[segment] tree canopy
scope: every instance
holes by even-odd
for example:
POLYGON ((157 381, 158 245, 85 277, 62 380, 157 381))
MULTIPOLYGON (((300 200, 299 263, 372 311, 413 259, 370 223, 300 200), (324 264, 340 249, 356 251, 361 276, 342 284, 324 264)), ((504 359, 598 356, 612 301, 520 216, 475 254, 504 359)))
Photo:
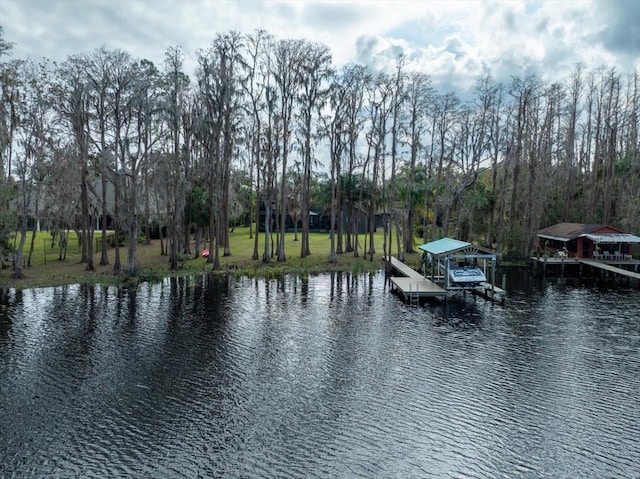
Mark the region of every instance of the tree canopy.
POLYGON ((159 236, 161 250, 175 269, 179 254, 193 254, 190 237, 209 242, 211 266, 218 267, 217 254, 232 255, 227 230, 240 219, 257 225, 254 260, 285 261, 283 237, 291 219, 302 226, 301 257, 310 255, 308 239, 312 211, 324 217, 319 223, 332 232, 332 260, 345 253, 374 255, 373 242, 366 243, 366 234, 381 226, 385 232, 384 254, 412 252, 416 235, 427 241, 444 235, 477 242, 514 256, 528 255, 536 230, 560 221, 612 224, 635 233, 640 231, 640 145, 638 137, 640 93, 638 73, 622 74, 606 65, 590 70, 579 64, 564 81, 546 82, 534 76, 514 77, 507 83, 496 82, 490 75, 477 79, 477 86, 468 100, 457 93, 436 91, 427 72, 408 71, 401 56, 393 72, 380 72, 360 64, 334 68, 328 47, 305 39, 283 40, 259 31, 249 35, 231 32, 217 34, 209 47, 198 51, 198 66, 192 78, 184 70, 184 53, 177 47, 168 48, 162 67, 117 49, 74 54, 61 64, 8 59, 12 46, 0 35, 0 254, 5 259, 13 230, 26 231, 38 223, 50 229, 77 230, 82 238, 83 260, 93 268, 93 231, 102 229, 101 264, 114 263, 114 271, 120 271, 119 237, 127 238, 127 272, 136 272, 135 249, 141 237, 159 236), (116 239, 113 260, 107 255, 106 240, 110 231, 116 239))

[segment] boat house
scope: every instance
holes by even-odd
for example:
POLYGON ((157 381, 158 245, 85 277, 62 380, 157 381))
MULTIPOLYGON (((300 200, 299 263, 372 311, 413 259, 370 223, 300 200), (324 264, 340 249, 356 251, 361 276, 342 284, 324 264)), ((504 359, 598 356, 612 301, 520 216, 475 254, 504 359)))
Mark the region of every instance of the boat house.
POLYGON ((430 277, 433 282, 440 283, 445 290, 456 290, 475 289, 479 287, 492 287, 495 283, 496 253, 490 250, 467 242, 445 237, 422 245, 418 248, 423 251, 423 273, 425 277, 430 277))
POLYGON ((534 245, 535 249, 534 254, 548 258, 561 258, 592 259, 606 261, 627 261, 632 259, 634 245, 640 244, 640 237, 631 234, 625 233, 618 229, 609 225, 572 223, 559 223, 539 231, 536 236, 534 245))
POLYGON ((392 256, 386 259, 392 269, 398 272, 401 276, 390 277, 392 288, 404 295, 405 299, 418 299, 422 297, 441 297, 457 291, 470 292, 481 295, 487 299, 505 304, 506 291, 495 286, 496 255, 493 251, 474 245, 470 243, 449 238, 442 238, 438 240, 418 246, 423 251, 422 272, 417 272, 392 256))

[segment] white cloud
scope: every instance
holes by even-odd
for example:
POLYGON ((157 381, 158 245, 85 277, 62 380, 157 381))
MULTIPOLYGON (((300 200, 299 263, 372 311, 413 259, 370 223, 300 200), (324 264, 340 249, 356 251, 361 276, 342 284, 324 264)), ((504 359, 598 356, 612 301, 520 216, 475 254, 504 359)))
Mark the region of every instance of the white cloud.
POLYGON ((491 72, 496 78, 506 81, 513 75, 536 74, 545 80, 564 75, 580 61, 588 65, 605 64, 618 67, 622 71, 640 67, 640 34, 635 21, 640 13, 640 3, 634 0, 516 1, 503 2, 451 1, 326 1, 322 2, 238 0, 0 0, 0 17, 5 30, 5 39, 16 44, 14 55, 19 58, 44 56, 61 61, 71 54, 92 51, 102 46, 126 50, 136 58, 147 58, 161 65, 167 47, 180 44, 188 59, 187 66, 195 65, 196 50, 208 47, 216 33, 232 30, 248 33, 260 27, 280 38, 304 38, 328 44, 337 66, 350 61, 364 62, 379 68, 392 68, 400 51, 408 57, 408 67, 422 70, 432 75, 434 82, 446 89, 470 89, 478 76, 491 72))
MULTIPOLYGON (((392 31, 392 36, 412 39, 405 51, 411 61, 411 66, 431 74, 435 84, 445 88, 470 89, 475 85, 475 78, 490 72, 497 80, 508 81, 513 76, 535 74, 546 80, 554 80, 567 75, 578 62, 594 66, 603 64, 617 67, 621 70, 628 71, 640 65, 639 29, 632 27, 626 16, 640 10, 638 2, 627 12, 630 2, 622 0, 608 4, 606 9, 601 7, 603 2, 586 0, 569 2, 526 2, 522 1, 470 3, 451 2, 447 5, 440 4, 392 31), (623 37, 605 32, 628 32, 623 37)), ((390 49, 381 47, 393 43, 388 35, 381 34, 360 41, 359 59, 373 65, 384 64, 381 60, 366 55, 389 56, 390 49)))

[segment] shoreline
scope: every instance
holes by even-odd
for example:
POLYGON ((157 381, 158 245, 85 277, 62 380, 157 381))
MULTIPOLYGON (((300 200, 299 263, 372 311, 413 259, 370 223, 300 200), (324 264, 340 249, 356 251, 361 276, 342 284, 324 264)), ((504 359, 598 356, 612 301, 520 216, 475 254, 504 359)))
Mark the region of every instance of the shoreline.
MULTIPOLYGON (((240 227, 230 232, 231 256, 220 256, 220 269, 214 272, 212 263, 207 263, 207 259, 195 255, 195 244, 190 245, 193 253, 179 255, 178 269, 170 271, 168 256, 162 255, 158 240, 152 240, 150 244, 138 244, 136 255, 137 271, 135 275, 113 273, 114 247, 108 250, 109 265, 99 265, 101 254, 98 250, 94 254, 95 272, 85 271, 86 264, 80 262, 80 249, 77 243, 70 241, 66 257, 63 261, 58 259, 59 251, 50 245, 50 234, 45 231, 38 232, 31 260, 32 266, 23 268, 23 279, 12 279, 12 268, 0 269, 0 289, 24 290, 78 284, 90 284, 108 286, 119 286, 133 288, 144 282, 159 282, 167 278, 175 277, 212 275, 229 275, 271 279, 289 275, 305 275, 338 272, 358 274, 363 273, 376 273, 384 270, 383 251, 384 238, 381 232, 374 234, 375 248, 372 260, 363 246, 370 238, 362 234, 357 237, 359 256, 355 257, 353 251, 337 254, 337 262, 329 263, 330 249, 330 234, 325 232, 311 233, 310 238, 312 255, 300 258, 300 242, 295 239, 294 233, 286 233, 285 238, 286 261, 279 262, 274 255, 268 263, 252 259, 255 237, 250 234, 248 227, 240 227)), ((422 258, 417 246, 422 240, 416 237, 416 252, 405 253, 405 263, 416 270, 420 269, 422 258)), ((126 251, 121 247, 121 264, 126 266, 126 251)), ((500 266, 520 265, 517 261, 501 262, 500 266)), ((263 253, 263 238, 259 238, 259 255, 263 253)), ((391 254, 396 255, 396 245, 391 245, 391 254)), ((25 261, 28 254, 25 250, 25 261)))
MULTIPOLYGON (((336 272, 357 274, 364 273, 376 273, 384 270, 381 253, 376 253, 373 260, 361 256, 356 258, 352 253, 339 254, 337 263, 330 263, 327 256, 321 252, 303 259, 291 257, 282 263, 274 259, 268 263, 264 263, 260 260, 252 260, 240 255, 220 258, 221 268, 217 271, 202 257, 179 260, 178 270, 170 270, 167 256, 144 254, 155 245, 140 247, 141 255, 140 266, 134 275, 122 272, 117 274, 113 272, 113 264, 103 265, 95 264, 95 271, 85 271, 85 263, 80 263, 77 259, 57 260, 49 260, 46 266, 38 264, 23 269, 23 279, 12 279, 13 270, 9 268, 0 271, 0 289, 9 290, 26 290, 78 284, 135 288, 142 283, 155 283, 174 277, 217 275, 223 276, 227 275, 269 279, 279 278, 288 275, 310 275, 336 272)), ((419 253, 410 253, 414 260, 420 261, 419 253)))
POLYGON ((184 269, 180 268, 168 274, 166 272, 161 275, 154 271, 144 270, 132 276, 126 273, 115 274, 90 272, 64 278, 43 279, 25 274, 24 278, 17 280, 9 278, 15 284, 5 284, 5 278, 0 276, 0 290, 26 291, 32 289, 41 289, 75 285, 90 285, 106 287, 113 287, 135 288, 144 283, 155 284, 171 278, 214 276, 227 276, 266 279, 267 280, 281 278, 288 275, 299 276, 315 275, 337 273, 366 274, 375 274, 384 271, 384 267, 379 264, 375 267, 365 269, 359 268, 354 269, 346 267, 324 268, 309 269, 293 268, 287 268, 285 264, 268 264, 255 267, 239 268, 224 268, 219 270, 205 269, 184 269))

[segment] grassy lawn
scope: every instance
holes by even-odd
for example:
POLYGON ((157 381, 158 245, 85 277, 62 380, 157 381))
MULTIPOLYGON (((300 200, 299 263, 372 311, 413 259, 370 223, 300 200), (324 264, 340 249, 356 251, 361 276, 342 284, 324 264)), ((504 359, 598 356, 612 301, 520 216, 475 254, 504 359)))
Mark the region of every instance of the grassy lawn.
MULTIPOLYGON (((125 274, 113 275, 114 247, 108 251, 110 265, 99 266, 100 252, 94 254, 95 272, 85 272, 85 264, 80 263, 80 250, 75 233, 70 232, 66 260, 59 261, 58 247, 51 249, 51 236, 47 231, 37 232, 30 266, 23 269, 24 278, 18 280, 12 279, 12 269, 0 270, 0 286, 20 289, 78 283, 121 284, 149 280, 158 280, 165 277, 208 273, 212 271, 212 265, 203 258, 184 255, 180 259, 178 271, 169 270, 168 256, 161 256, 159 240, 154 240, 151 245, 139 244, 136 255, 138 270, 136 278, 128 278, 125 274)), ((383 237, 381 232, 374 235, 376 252, 373 261, 364 256, 365 235, 359 235, 359 257, 355 258, 351 252, 338 255, 337 263, 329 264, 330 238, 328 232, 310 234, 311 256, 300 258, 301 241, 294 241, 294 233, 287 233, 285 237, 286 262, 278 262, 274 256, 268 264, 263 264, 261 260, 251 260, 255 240, 249 237, 249 228, 236 228, 230 234, 231 256, 223 257, 220 250, 220 259, 222 270, 233 274, 266 277, 276 277, 285 274, 310 274, 333 271, 372 272, 382 269, 383 237)), ((420 253, 407 254, 407 263, 416 267, 420 264, 420 253)), ((122 269, 126 266, 126 247, 120 247, 122 269)), ((264 248, 264 234, 259 235, 259 255, 261 259, 264 248)), ((28 255, 31 235, 29 231, 25 247, 25 262, 28 255)), ((392 255, 398 252, 394 243, 392 255)), ((94 236, 100 239, 100 232, 94 236)), ((416 244, 422 243, 418 238, 416 244)))

